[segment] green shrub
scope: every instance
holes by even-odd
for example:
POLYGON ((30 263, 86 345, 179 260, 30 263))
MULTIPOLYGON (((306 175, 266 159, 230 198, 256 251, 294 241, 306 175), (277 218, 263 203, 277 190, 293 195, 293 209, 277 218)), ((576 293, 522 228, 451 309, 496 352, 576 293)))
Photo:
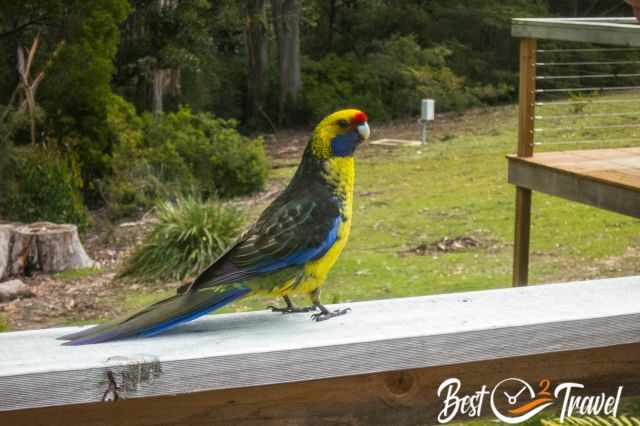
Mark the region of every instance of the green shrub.
POLYGON ((193 185, 204 196, 218 195, 224 197, 245 195, 263 188, 268 170, 268 164, 262 141, 258 139, 250 139, 241 135, 236 128, 238 123, 233 120, 223 120, 206 113, 194 113, 188 108, 184 107, 173 113, 150 115, 145 115, 145 142, 150 151, 149 162, 161 180, 176 182, 182 189, 193 185))
POLYGON ((477 102, 475 98, 467 89, 464 78, 457 75, 447 66, 447 59, 451 52, 444 47, 422 48, 411 35, 403 37, 393 37, 380 45, 378 51, 369 56, 368 62, 378 73, 381 94, 390 113, 395 117, 399 116, 416 115, 419 110, 419 101, 423 98, 432 98, 436 100, 439 110, 443 111, 452 110, 460 110, 477 102))
POLYGON ((370 117, 381 119, 388 118, 389 112, 379 91, 378 76, 372 68, 363 64, 364 59, 352 54, 341 56, 330 54, 318 61, 314 61, 306 57, 303 66, 303 75, 304 79, 303 92, 303 99, 304 107, 310 119, 317 120, 336 110, 352 106, 356 106, 367 111, 370 117))
POLYGON ((143 281, 164 280, 179 280, 196 275, 220 255, 226 247, 230 243, 238 236, 244 219, 243 215, 236 209, 225 205, 216 200, 202 201, 198 197, 179 197, 175 203, 165 202, 158 204, 156 213, 159 221, 140 247, 130 258, 121 276, 143 281))
POLYGON ((570 110, 573 114, 579 114, 584 112, 587 107, 591 105, 591 104, 598 95, 596 92, 589 93, 581 92, 573 92, 569 94, 570 101, 574 104, 571 105, 570 110))
MULTIPOLYGON (((10 130, 6 124, 0 122, 0 194, 6 194, 9 189, 11 177, 8 167, 13 145, 12 136, 10 130)), ((0 207, 2 207, 2 203, 5 197, 0 196, 0 207)))
POLYGON ((173 113, 137 115, 132 105, 119 97, 113 96, 107 111, 107 120, 114 146, 111 162, 111 175, 102 181, 102 192, 112 219, 130 216, 150 208, 158 199, 166 199, 181 193, 196 193, 205 197, 215 196, 228 197, 247 194, 262 189, 269 168, 261 139, 250 139, 243 136, 236 130, 236 122, 216 118, 210 114, 193 112, 187 108, 182 108, 173 113))
POLYGON ((0 315, 0 332, 4 332, 9 331, 9 327, 8 322, 4 316, 0 315))
MULTIPOLYGON (((154 175, 153 170, 143 158, 124 167, 118 168, 118 171, 104 180, 102 193, 105 200, 108 214, 112 220, 138 216, 149 210, 160 197, 168 191, 166 186, 154 175)), ((127 158, 119 153, 113 154, 123 160, 127 158)))
MULTIPOLYGON (((13 158, 14 146, 22 144, 31 144, 31 123, 29 114, 21 111, 17 111, 12 107, 6 107, 0 106, 0 194, 7 194, 15 184, 15 177, 12 172, 16 167, 11 167, 13 158)), ((39 126, 44 119, 44 111, 40 108, 36 106, 36 121, 39 126)), ((3 206, 6 207, 6 198, 0 196, 0 211, 3 206)))
POLYGON ((237 122, 230 120, 225 121, 213 118, 209 115, 199 114, 198 120, 211 144, 208 160, 207 171, 211 172, 211 178, 214 184, 214 190, 220 197, 230 197, 249 194, 263 189, 269 170, 267 157, 264 148, 262 139, 250 139, 243 136, 236 130, 237 122))
POLYGON ((113 147, 110 163, 110 175, 100 182, 102 196, 106 203, 108 214, 113 219, 135 216, 151 208, 159 198, 169 196, 168 184, 160 180, 149 163, 144 145, 143 120, 136 114, 135 107, 120 97, 112 94, 107 109, 107 123, 113 147))
POLYGON ((24 222, 47 221, 59 223, 74 223, 82 229, 88 224, 88 218, 81 194, 82 182, 77 164, 70 156, 64 156, 54 148, 41 146, 29 146, 13 149, 12 162, 9 166, 13 184, 7 192, 7 196, 3 208, 4 212, 9 219, 24 222))

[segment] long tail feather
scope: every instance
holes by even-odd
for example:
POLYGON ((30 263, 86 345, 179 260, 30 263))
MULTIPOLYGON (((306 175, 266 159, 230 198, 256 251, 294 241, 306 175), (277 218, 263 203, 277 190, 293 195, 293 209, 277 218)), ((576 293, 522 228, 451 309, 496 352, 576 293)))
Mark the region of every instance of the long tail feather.
POLYGON ((91 344, 139 336, 152 336, 163 332, 180 324, 197 318, 222 307, 250 293, 251 289, 244 287, 237 287, 215 287, 191 293, 180 294, 158 302, 122 320, 100 325, 61 337, 62 340, 70 340, 64 345, 78 345, 91 344))

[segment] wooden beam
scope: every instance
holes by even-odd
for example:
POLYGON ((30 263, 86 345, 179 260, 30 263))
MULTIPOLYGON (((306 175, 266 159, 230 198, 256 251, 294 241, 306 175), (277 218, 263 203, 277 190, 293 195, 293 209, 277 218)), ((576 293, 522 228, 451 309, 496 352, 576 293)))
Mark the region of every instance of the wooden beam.
POLYGON ((530 246, 531 210, 532 200, 532 190, 523 187, 517 186, 515 193, 515 220, 513 262, 512 285, 515 287, 524 286, 528 285, 529 256, 530 246))
POLYGON ((519 75, 519 105, 518 136, 517 155, 523 157, 528 157, 533 155, 534 131, 536 76, 536 48, 537 44, 536 39, 530 38, 522 38, 520 42, 519 75))
MULTIPOLYGON (((500 363, 503 358, 519 358, 640 343, 640 276, 593 281, 353 303, 348 315, 320 323, 311 322, 308 314, 283 315, 266 311, 215 315, 194 321, 163 335, 88 346, 62 346, 57 337, 80 329, 71 327, 0 334, 0 424, 15 424, 22 414, 29 418, 31 410, 57 406, 77 406, 116 398, 149 400, 149 409, 166 410, 167 424, 172 415, 182 416, 194 407, 178 408, 195 393, 217 391, 219 401, 213 411, 206 411, 207 397, 193 396, 194 406, 214 416, 220 405, 247 404, 248 411, 269 412, 264 406, 281 397, 282 411, 286 400, 296 399, 301 414, 303 401, 310 413, 326 399, 326 409, 336 414, 347 406, 333 404, 331 392, 322 383, 340 384, 336 392, 354 393, 353 398, 378 398, 361 385, 371 380, 394 381, 392 372, 438 368, 479 362, 500 363), (282 396, 267 394, 265 389, 282 389, 282 396), (316 382, 310 390, 297 386, 301 382, 316 382), (246 402, 243 397, 262 398, 260 403, 246 402), (176 399, 152 399, 171 395, 185 395, 176 399), (240 388, 253 388, 246 395, 240 388), (352 376, 369 377, 351 381, 352 376), (371 379, 380 373, 383 379, 371 379)), ((145 401, 123 404, 123 415, 133 416, 132 423, 145 421, 127 407, 145 407, 145 401)), ((90 410, 105 410, 101 404, 78 408, 78 416, 93 416, 90 410)), ((231 417, 219 417, 219 422, 235 423, 238 411, 222 411, 231 417)), ((486 369, 487 363, 468 371, 469 381, 486 369)), ((493 381, 503 378, 505 370, 501 367, 493 370, 493 381)), ((400 377, 395 386, 403 390, 407 379, 400 377)), ((420 394, 432 403, 434 397, 420 394)), ((594 364, 603 371, 609 371, 600 364, 594 364)), ((587 370, 590 376, 600 370, 587 370)))
MULTIPOLYGON (((72 425, 101 426, 106 424, 135 426, 170 425, 214 426, 303 425, 415 425, 436 424, 438 414, 442 408, 442 401, 437 395, 437 389, 443 381, 453 377, 459 378, 462 382, 461 395, 472 394, 486 384, 490 389, 503 379, 513 377, 520 378, 535 386, 543 377, 550 380, 552 390, 558 383, 569 381, 584 384, 586 394, 615 394, 617 386, 623 386, 623 397, 640 395, 640 343, 602 348, 561 352, 418 369, 413 369, 293 383, 200 392, 190 394, 118 401, 114 403, 98 403, 24 410, 0 413, 0 424, 16 426, 67 426, 72 425)), ((487 399, 482 408, 481 417, 493 417, 487 399)), ((507 408, 502 400, 497 400, 499 409, 507 408)), ((465 420, 469 417, 460 416, 455 420, 465 420)), ((558 410, 559 402, 553 407, 558 410)))
MULTIPOLYGON (((534 137, 535 98, 536 80, 536 40, 531 38, 523 38, 520 42, 519 99, 519 119, 517 155, 521 157, 529 157, 533 155, 534 137)), ((528 281, 531 206, 532 194, 528 188, 516 187, 515 207, 513 273, 512 286, 522 286, 527 285, 528 281)))
POLYGON ((639 188, 633 189, 626 185, 609 182, 598 177, 561 168, 548 166, 542 160, 544 156, 532 157, 542 161, 536 161, 515 156, 508 156, 508 181, 520 188, 537 191, 600 208, 635 217, 640 217, 640 192, 639 188))
POLYGON ((517 18, 512 20, 512 36, 520 38, 528 38, 558 40, 635 47, 640 47, 640 27, 632 17, 627 18, 517 18))

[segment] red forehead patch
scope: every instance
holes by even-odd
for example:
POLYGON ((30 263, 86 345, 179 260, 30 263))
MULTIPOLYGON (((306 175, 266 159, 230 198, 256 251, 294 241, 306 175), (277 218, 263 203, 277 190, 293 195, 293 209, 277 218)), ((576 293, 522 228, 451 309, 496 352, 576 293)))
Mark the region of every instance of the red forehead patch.
POLYGON ((362 123, 368 121, 368 119, 367 115, 363 112, 360 112, 356 113, 352 120, 352 122, 357 123, 362 123))

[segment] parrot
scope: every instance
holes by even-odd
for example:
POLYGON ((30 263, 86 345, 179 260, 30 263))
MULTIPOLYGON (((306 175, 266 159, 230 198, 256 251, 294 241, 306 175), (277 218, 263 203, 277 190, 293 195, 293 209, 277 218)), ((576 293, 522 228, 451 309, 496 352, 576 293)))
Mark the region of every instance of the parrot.
POLYGON ((180 286, 175 295, 151 305, 125 318, 92 327, 61 337, 65 345, 77 345, 92 344, 129 338, 153 336, 164 332, 178 325, 202 316, 247 296, 260 294, 284 299, 284 307, 268 306, 273 311, 285 314, 316 311, 310 317, 317 322, 346 314, 351 309, 345 308, 330 311, 320 301, 320 289, 347 242, 351 228, 355 174, 354 152, 358 146, 370 136, 367 113, 357 109, 344 109, 333 113, 321 120, 313 131, 296 172, 287 186, 261 214, 255 222, 210 265, 193 280, 180 286), (295 307, 290 297, 293 293, 309 295, 311 306, 295 307))

